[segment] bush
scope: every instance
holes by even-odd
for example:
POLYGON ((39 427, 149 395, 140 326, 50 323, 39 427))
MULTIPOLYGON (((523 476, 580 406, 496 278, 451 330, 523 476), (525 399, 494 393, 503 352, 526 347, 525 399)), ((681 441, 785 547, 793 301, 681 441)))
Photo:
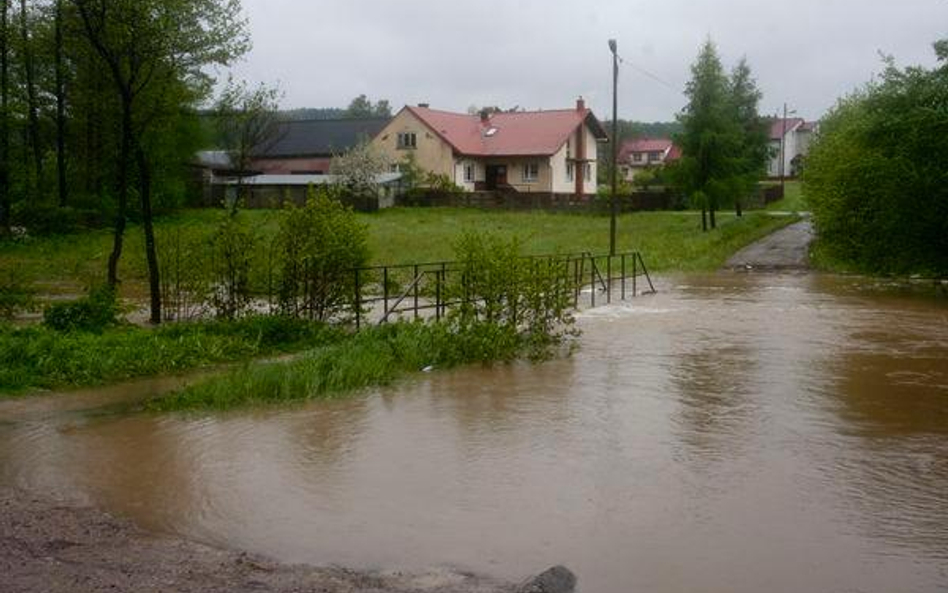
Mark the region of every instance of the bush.
POLYGON ((211 239, 211 271, 213 280, 212 303, 218 318, 233 319, 244 314, 249 310, 252 300, 250 281, 251 269, 257 243, 256 237, 252 230, 239 220, 237 216, 227 216, 220 224, 211 239))
POLYGON ((12 219, 15 224, 26 228, 31 235, 46 235, 67 234, 90 228, 99 228, 106 226, 108 222, 100 211, 93 209, 87 209, 68 207, 62 207, 52 204, 21 201, 14 205, 12 213, 12 219))
POLYGON ((549 355, 549 348, 573 333, 574 318, 571 313, 574 286, 566 260, 555 258, 523 258, 519 239, 506 240, 489 234, 467 233, 456 243, 455 250, 460 269, 448 291, 452 298, 462 302, 450 319, 462 330, 478 322, 485 322, 488 327, 496 326, 508 332, 521 335, 534 347, 531 356, 542 357, 549 355))
POLYGON ((175 225, 167 229, 160 227, 156 241, 157 246, 160 274, 163 319, 167 321, 183 321, 201 318, 208 312, 208 301, 211 288, 208 258, 208 242, 203 228, 197 225, 179 226, 175 225))
POLYGON ((23 283, 14 270, 0 270, 0 320, 5 320, 12 319, 18 311, 30 310, 33 306, 33 291, 23 283))
POLYGON ((100 333, 105 329, 116 324, 119 311, 116 295, 114 289, 106 284, 92 289, 86 297, 70 302, 54 304, 45 309, 43 324, 48 328, 62 332, 68 332, 79 331, 100 333))
POLYGON ((280 312, 288 315, 322 321, 344 318, 352 311, 355 299, 355 276, 352 270, 366 265, 369 259, 366 227, 358 221, 351 209, 337 200, 331 188, 311 189, 307 204, 302 208, 290 208, 284 212, 276 239, 277 265, 280 271, 277 286, 280 312))
POLYGON ((821 251, 831 260, 839 260, 867 271, 898 274, 905 273, 948 274, 948 123, 948 64, 931 71, 920 68, 897 69, 890 63, 879 83, 873 84, 841 101, 822 122, 820 134, 811 150, 804 173, 804 192, 817 228, 821 251))

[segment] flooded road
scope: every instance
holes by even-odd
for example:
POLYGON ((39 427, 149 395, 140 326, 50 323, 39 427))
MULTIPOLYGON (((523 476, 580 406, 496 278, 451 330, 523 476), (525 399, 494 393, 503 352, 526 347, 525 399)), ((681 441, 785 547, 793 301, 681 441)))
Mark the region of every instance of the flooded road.
POLYGON ((57 494, 129 517, 147 528, 295 562, 416 570, 445 564, 514 580, 560 562, 577 573, 581 592, 931 592, 948 590, 948 301, 871 287, 869 281, 818 276, 721 274, 666 279, 656 294, 581 314, 582 349, 569 360, 421 374, 395 386, 337 401, 277 410, 195 415, 154 415, 80 411, 121 399, 120 392, 0 402, 0 483, 57 494))

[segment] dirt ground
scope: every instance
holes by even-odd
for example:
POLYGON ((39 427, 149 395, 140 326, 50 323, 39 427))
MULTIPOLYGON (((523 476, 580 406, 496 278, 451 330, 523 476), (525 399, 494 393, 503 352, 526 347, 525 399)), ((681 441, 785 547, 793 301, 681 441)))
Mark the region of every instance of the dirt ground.
POLYGON ((412 592, 509 593, 523 590, 524 584, 501 583, 485 577, 448 571, 438 571, 417 575, 394 573, 367 573, 338 568, 322 568, 281 564, 244 553, 216 549, 183 540, 151 535, 124 521, 93 509, 62 504, 20 491, 0 488, 0 593, 84 593, 88 592, 183 593, 346 593, 351 592, 404 593, 412 592))

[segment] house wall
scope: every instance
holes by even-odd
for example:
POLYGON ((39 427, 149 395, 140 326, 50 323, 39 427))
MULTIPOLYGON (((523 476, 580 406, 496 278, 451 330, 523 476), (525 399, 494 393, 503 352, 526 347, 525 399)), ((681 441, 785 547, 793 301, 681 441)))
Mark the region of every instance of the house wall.
POLYGON ((410 154, 414 155, 415 162, 423 170, 447 176, 457 183, 458 179, 463 180, 463 176, 456 178, 456 165, 452 147, 435 134, 430 128, 407 109, 403 109, 389 124, 384 127, 372 141, 372 145, 394 163, 404 162, 410 154), (398 133, 416 133, 416 148, 398 148, 398 133))
MULTIPOLYGON (((576 193, 575 177, 571 180, 567 178, 568 160, 576 157, 577 142, 579 133, 585 134, 585 141, 586 159, 590 161, 591 171, 589 179, 583 179, 583 194, 595 194, 597 189, 597 175, 599 143, 593 133, 584 125, 574 133, 558 152, 551 157, 551 163, 552 187, 551 191, 555 193, 576 193)), ((582 167, 574 166, 574 175, 583 175, 582 167)))
POLYGON ((306 158, 279 158, 255 159, 252 161, 251 168, 260 171, 265 174, 283 174, 304 173, 308 174, 319 173, 328 174, 331 162, 331 158, 327 157, 308 157, 306 158))

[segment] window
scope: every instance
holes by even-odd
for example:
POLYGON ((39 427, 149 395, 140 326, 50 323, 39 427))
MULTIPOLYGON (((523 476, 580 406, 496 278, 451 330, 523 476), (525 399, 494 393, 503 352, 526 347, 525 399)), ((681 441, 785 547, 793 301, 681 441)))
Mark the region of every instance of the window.
POLYGON ((643 158, 643 154, 641 153, 633 153, 632 161, 637 162, 642 162, 643 158))
POLYGON ((592 167, 590 163, 585 163, 584 168, 584 175, 585 181, 591 181, 592 177, 592 167))
POLYGON ((470 163, 464 164, 464 181, 470 183, 475 181, 475 172, 474 165, 470 163))
POLYGON ((412 132, 400 132, 397 136, 397 149, 413 149, 417 147, 416 133, 412 132))
POLYGON ((567 181, 574 181, 574 162, 567 162, 566 169, 566 177, 567 181))
POLYGON ((649 152, 649 160, 653 162, 655 162, 661 160, 662 152, 660 151, 651 151, 653 152, 649 152))
POLYGON ((528 182, 533 182, 537 180, 539 175, 539 164, 536 162, 532 162, 523 164, 523 181, 528 182))

